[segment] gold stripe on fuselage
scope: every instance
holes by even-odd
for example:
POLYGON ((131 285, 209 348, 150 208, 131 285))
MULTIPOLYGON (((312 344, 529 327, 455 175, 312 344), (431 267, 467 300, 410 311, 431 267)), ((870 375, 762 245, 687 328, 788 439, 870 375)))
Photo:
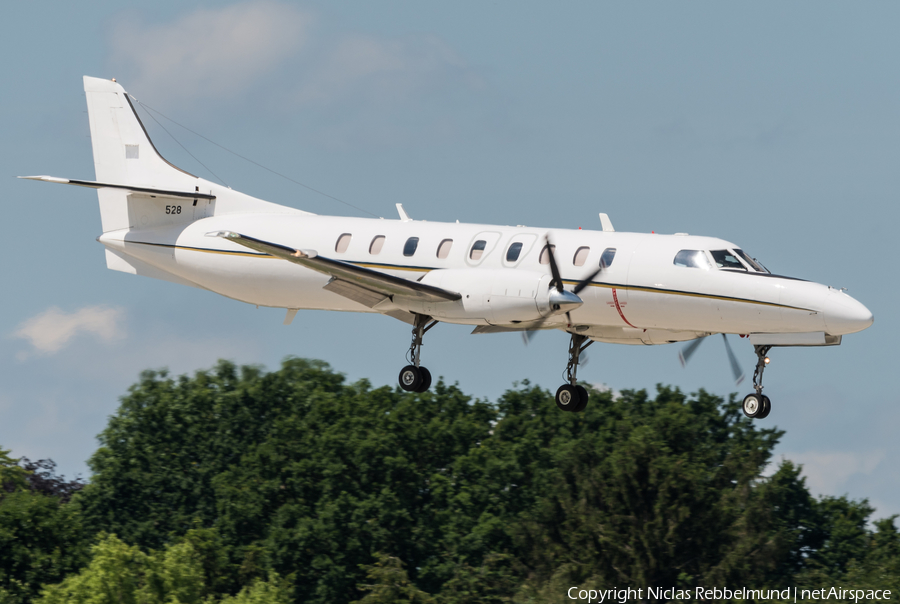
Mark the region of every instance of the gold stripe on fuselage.
MULTIPOLYGON (((610 289, 618 289, 622 290, 701 298, 760 305, 772 307, 811 312, 817 312, 810 309, 762 301, 700 293, 647 287, 596 282, 591 282, 588 286, 610 289)), ((130 243, 215 254, 269 259, 278 258, 269 254, 203 248, 156 243, 127 241, 125 242, 130 243)), ((420 267, 362 262, 346 262, 356 266, 375 269, 420 272, 428 272, 439 269, 432 267, 420 267)), ((576 285, 580 281, 563 279, 563 282, 570 285, 576 285)))

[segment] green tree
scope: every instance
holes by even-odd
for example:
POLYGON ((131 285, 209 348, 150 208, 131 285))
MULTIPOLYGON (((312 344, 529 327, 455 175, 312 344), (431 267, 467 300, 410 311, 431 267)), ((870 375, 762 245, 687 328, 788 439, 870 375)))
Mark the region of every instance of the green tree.
POLYGON ((489 437, 496 410, 485 402, 474 402, 455 388, 438 384, 431 393, 411 395, 389 388, 372 389, 366 381, 348 386, 323 363, 290 358, 277 373, 219 363, 215 370, 173 380, 163 373, 144 373, 100 437, 101 447, 91 460, 94 479, 77 497, 95 531, 106 527, 141 547, 160 548, 194 525, 216 528, 235 570, 229 589, 233 591, 272 570, 297 577, 295 598, 300 601, 345 602, 356 598, 361 565, 372 564, 374 552, 385 551, 409 561, 413 582, 439 587, 443 576, 426 572, 443 561, 443 518, 452 513, 445 508, 446 490, 434 492, 456 459, 489 437))
POLYGON ((366 576, 369 582, 359 585, 360 591, 367 592, 365 596, 353 604, 397 604, 401 603, 420 604, 433 604, 434 600, 430 595, 418 589, 411 583, 401 560, 396 557, 378 553, 376 557, 377 561, 373 564, 366 567, 366 576))
MULTIPOLYGON (((551 601, 572 584, 650 585, 741 584, 781 587, 818 577, 873 576, 894 573, 896 537, 886 525, 874 533, 865 527, 871 508, 864 502, 810 496, 798 467, 784 461, 771 477, 762 476, 781 433, 744 418, 737 403, 701 391, 691 396, 660 386, 654 398, 641 390, 618 396, 595 392, 585 414, 559 413, 549 392, 524 382, 492 404, 471 398, 443 382, 424 395, 373 387, 366 381, 347 384, 324 363, 290 358, 274 372, 220 362, 213 370, 171 379, 165 372, 144 372, 100 437, 101 447, 92 458, 93 480, 75 498, 91 531, 110 530, 152 557, 190 540, 193 555, 173 560, 169 574, 202 572, 204 597, 265 598, 272 589, 296 602, 335 603, 389 597, 393 588, 446 604, 551 601), (381 586, 361 594, 359 585, 381 586), (273 585, 272 572, 286 578, 273 585)), ((155 557, 141 577, 166 577, 155 557)), ((172 591, 164 579, 143 580, 142 586, 164 585, 152 596, 172 591)))
POLYGON ((18 465, 18 459, 14 459, 9 456, 10 451, 0 447, 0 497, 5 493, 27 489, 27 472, 18 465))
POLYGON ((15 604, 29 601, 38 594, 43 583, 58 581, 84 564, 87 558, 87 544, 77 507, 66 503, 68 494, 81 483, 68 483, 52 474, 53 463, 45 460, 34 464, 26 460, 13 460, 8 456, 8 452, 0 449, 0 604, 15 604))
MULTIPOLYGON (((219 601, 210 586, 218 581, 217 573, 226 572, 228 568, 218 566, 219 562, 213 550, 217 542, 216 536, 207 530, 192 530, 184 538, 157 551, 144 552, 137 546, 127 544, 114 535, 103 535, 91 549, 91 562, 78 573, 71 574, 59 584, 47 586, 38 602, 42 604, 62 604, 66 603, 87 604, 212 604, 219 601)), ((290 586, 275 573, 266 580, 257 580, 242 590, 234 597, 227 595, 220 601, 232 604, 281 604, 289 600, 290 586)))

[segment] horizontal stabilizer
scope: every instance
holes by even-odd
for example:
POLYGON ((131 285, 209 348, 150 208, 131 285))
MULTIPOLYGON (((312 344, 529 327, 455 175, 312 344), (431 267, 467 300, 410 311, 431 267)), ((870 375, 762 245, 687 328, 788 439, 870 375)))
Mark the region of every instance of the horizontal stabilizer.
POLYGON ((332 276, 337 281, 344 281, 364 289, 390 297, 396 295, 421 299, 437 302, 461 300, 460 294, 348 263, 319 256, 314 250, 298 250, 285 246, 260 240, 229 231, 207 233, 207 236, 220 237, 251 249, 287 260, 318 272, 332 276))
POLYGON ((18 178, 78 186, 96 189, 108 188, 125 190, 157 197, 166 197, 180 199, 195 199, 216 200, 214 195, 201 193, 198 191, 178 191, 161 189, 146 187, 138 187, 129 185, 79 180, 67 179, 43 175, 41 176, 19 176, 18 178))

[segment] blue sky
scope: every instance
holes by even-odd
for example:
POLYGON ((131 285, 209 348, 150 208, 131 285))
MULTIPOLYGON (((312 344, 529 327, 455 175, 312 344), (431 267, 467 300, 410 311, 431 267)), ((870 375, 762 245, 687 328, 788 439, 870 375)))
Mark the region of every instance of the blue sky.
MULTIPOLYGON (((142 369, 167 367, 176 374, 211 366, 220 357, 274 368, 288 355, 325 359, 352 380, 394 385, 410 337, 407 325, 385 317, 303 311, 285 328, 282 311, 256 308, 204 292, 106 270, 95 192, 13 179, 26 174, 94 178, 81 76, 114 77, 142 102, 244 156, 379 216, 394 217, 397 201, 416 219, 600 229, 597 212, 607 212, 618 230, 714 235, 736 242, 774 271, 846 288, 875 313, 875 326, 833 348, 775 350, 765 380, 774 410, 765 423, 788 430, 777 454, 803 463, 813 492, 869 498, 881 515, 900 513, 900 472, 897 465, 900 400, 894 380, 898 326, 893 261, 900 159, 900 41, 896 34, 900 6, 895 3, 671 3, 373 2, 160 2, 20 3, 6 7, 3 21, 0 162, 8 180, 2 204, 6 234, 0 319, 0 446, 33 458, 52 457, 67 475, 82 472, 109 415, 142 369)), ((562 333, 542 333, 526 349, 517 335, 471 336, 465 327, 444 325, 429 332, 422 354, 427 367, 470 394, 492 399, 523 378, 554 390, 561 382, 568 338, 562 333)), ((749 392, 747 384, 734 388, 721 342, 709 341, 682 370, 674 347, 592 346, 582 379, 620 389, 672 384, 690 393, 701 387, 721 395, 749 392)), ((169 123, 162 122, 191 153, 234 188, 258 197, 323 214, 360 215, 356 211, 248 164, 169 123)), ((166 158, 198 175, 215 178, 146 116, 151 136, 166 158)), ((749 343, 731 339, 747 373, 755 360, 749 343)))

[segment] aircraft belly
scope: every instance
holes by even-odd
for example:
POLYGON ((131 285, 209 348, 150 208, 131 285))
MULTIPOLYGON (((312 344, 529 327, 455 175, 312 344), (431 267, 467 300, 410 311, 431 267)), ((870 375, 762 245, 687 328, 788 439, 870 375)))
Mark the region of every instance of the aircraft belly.
POLYGON ((328 309, 341 311, 372 312, 369 308, 342 296, 323 289, 331 277, 272 257, 247 255, 241 256, 218 254, 186 249, 175 249, 176 272, 181 276, 222 295, 256 305, 287 308, 310 309, 328 309))

